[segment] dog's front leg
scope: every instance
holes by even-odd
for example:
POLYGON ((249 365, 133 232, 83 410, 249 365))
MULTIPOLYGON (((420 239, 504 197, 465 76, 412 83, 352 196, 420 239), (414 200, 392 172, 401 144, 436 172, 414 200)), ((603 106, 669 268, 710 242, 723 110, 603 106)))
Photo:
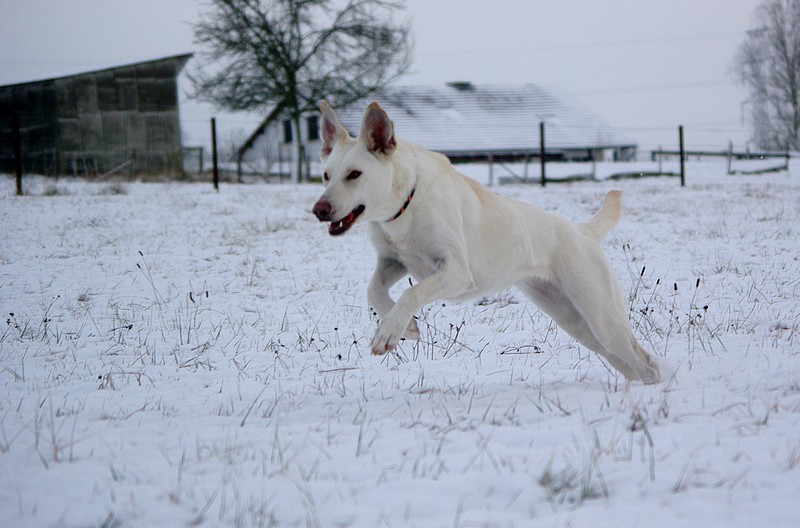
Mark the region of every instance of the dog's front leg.
MULTIPOLYGON (((392 258, 383 256, 379 256, 377 266, 370 282, 368 289, 368 300, 369 304, 377 313, 382 320, 391 310, 395 304, 388 292, 390 288, 407 274, 406 268, 398 261, 392 258)), ((404 333, 405 339, 419 339, 419 329, 415 320, 411 319, 404 333)))
POLYGON ((459 296, 471 290, 474 286, 473 278, 467 267, 459 260, 454 258, 444 261, 439 271, 406 290, 396 303, 383 318, 380 323, 371 344, 371 352, 376 355, 381 355, 395 348, 415 313, 425 305, 434 300, 459 296))

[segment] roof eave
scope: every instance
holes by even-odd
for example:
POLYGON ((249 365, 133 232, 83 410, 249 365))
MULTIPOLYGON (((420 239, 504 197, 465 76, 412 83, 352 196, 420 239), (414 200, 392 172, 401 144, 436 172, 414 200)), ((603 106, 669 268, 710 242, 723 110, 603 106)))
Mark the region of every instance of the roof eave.
POLYGON ((133 62, 115 66, 85 71, 77 73, 66 75, 47 78, 8 84, 0 86, 0 88, 7 88, 58 81, 82 76, 102 73, 124 68, 128 68, 146 64, 175 60, 181 61, 176 73, 181 71, 189 59, 193 57, 194 53, 186 53, 172 56, 163 57, 151 60, 133 62))

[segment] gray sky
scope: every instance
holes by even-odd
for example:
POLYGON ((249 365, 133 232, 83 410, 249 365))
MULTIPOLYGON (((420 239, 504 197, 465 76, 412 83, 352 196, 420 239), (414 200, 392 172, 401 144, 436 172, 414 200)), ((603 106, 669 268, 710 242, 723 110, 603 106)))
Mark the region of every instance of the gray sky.
MULTIPOLYGON (((458 80, 493 84, 534 83, 554 85, 575 96, 610 123, 638 141, 641 149, 676 146, 678 125, 683 123, 688 147, 723 149, 730 140, 743 147, 750 135, 742 121, 742 105, 748 96, 731 71, 736 51, 751 26, 758 0, 407 0, 406 16, 411 17, 415 44, 415 61, 412 73, 400 82, 407 84, 432 84, 458 80)), ((40 79, 197 50, 191 27, 206 2, 186 0, 0 0, 0 84, 40 79)), ((216 113, 224 135, 248 134, 262 115, 230 115, 187 101, 182 107, 186 144, 205 143, 208 117, 216 113)))

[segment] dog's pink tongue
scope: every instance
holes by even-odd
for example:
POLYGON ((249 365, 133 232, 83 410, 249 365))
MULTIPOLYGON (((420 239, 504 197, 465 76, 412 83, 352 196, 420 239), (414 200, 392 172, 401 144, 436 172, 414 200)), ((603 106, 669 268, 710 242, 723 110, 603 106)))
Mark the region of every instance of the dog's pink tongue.
POLYGON ((354 219, 354 215, 352 211, 348 214, 348 216, 341 222, 345 224, 351 224, 354 219))

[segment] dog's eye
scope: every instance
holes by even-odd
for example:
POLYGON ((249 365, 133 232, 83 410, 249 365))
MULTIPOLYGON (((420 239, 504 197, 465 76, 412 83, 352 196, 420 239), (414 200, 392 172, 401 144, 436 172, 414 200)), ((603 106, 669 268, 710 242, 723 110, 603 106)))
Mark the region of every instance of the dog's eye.
POLYGON ((329 181, 330 177, 328 173, 326 172, 324 172, 323 177, 324 181, 329 181))
POLYGON ((347 175, 346 180, 349 181, 355 180, 359 178, 360 177, 362 173, 361 171, 353 170, 347 175))

